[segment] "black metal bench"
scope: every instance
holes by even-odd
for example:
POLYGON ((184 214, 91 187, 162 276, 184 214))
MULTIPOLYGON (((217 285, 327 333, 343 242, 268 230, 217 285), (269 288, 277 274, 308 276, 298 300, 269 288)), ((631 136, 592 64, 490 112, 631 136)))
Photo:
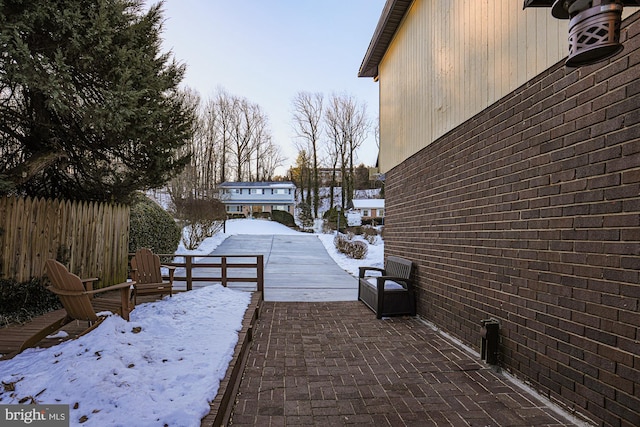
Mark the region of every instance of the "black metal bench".
POLYGON ((378 319, 384 316, 403 315, 416 315, 415 295, 411 278, 413 264, 410 260, 390 255, 386 260, 384 269, 373 267, 359 267, 359 278, 358 299, 364 302, 369 308, 375 312, 378 319), (367 276, 368 271, 374 271, 380 273, 380 275, 367 276))

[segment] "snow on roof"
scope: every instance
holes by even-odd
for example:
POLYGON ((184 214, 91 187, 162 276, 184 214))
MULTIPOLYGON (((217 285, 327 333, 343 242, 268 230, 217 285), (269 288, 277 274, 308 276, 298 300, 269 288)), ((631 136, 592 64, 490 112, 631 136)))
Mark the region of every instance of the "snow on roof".
POLYGON ((384 208, 384 204, 385 200, 383 199, 353 199, 353 205, 355 209, 372 208, 380 209, 384 208))

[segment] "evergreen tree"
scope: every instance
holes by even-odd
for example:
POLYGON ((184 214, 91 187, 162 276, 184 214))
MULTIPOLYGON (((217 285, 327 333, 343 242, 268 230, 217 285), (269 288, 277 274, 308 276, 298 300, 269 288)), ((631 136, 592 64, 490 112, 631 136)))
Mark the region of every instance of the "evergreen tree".
POLYGON ((178 155, 176 151, 189 140, 194 113, 177 89, 184 73, 184 66, 177 64, 169 54, 160 52, 162 17, 161 3, 143 12, 143 0, 0 0, 0 115, 0 180, 11 183, 13 192, 38 196, 96 200, 126 201, 134 190, 159 187, 183 169, 189 155, 178 155))
POLYGON ((371 188, 371 183, 369 179, 369 168, 364 165, 362 163, 356 167, 354 173, 354 186, 356 190, 365 190, 371 188))
POLYGON ((299 211, 298 218, 304 228, 311 228, 314 223, 314 217, 312 211, 310 198, 308 198, 302 202, 298 204, 299 211))

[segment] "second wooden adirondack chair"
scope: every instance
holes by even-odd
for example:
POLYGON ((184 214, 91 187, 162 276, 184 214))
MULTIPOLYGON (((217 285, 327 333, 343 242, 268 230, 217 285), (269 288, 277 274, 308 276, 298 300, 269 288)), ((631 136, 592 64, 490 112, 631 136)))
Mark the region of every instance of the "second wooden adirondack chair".
POLYGON ((147 248, 138 249, 131 260, 131 272, 132 278, 135 283, 133 296, 134 300, 134 304, 137 304, 137 297, 145 295, 167 295, 172 296, 172 290, 174 278, 175 266, 162 265, 158 256, 147 248), (161 271, 161 268, 167 268, 169 273, 169 281, 164 281, 161 271))

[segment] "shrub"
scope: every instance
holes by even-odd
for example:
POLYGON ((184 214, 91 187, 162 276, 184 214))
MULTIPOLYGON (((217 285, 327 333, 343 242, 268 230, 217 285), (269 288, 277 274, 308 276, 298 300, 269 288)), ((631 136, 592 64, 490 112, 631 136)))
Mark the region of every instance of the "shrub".
POLYGON ((377 242, 378 230, 372 227, 363 227, 362 230, 362 234, 364 238, 368 243, 373 245, 377 242))
POLYGON ((137 194, 131 206, 129 244, 129 252, 134 252, 138 249, 143 248, 148 248, 156 253, 164 253, 173 254, 177 249, 181 234, 181 230, 171 215, 156 203, 145 196, 141 194, 137 194))
POLYGON ((370 235, 377 236, 379 233, 377 229, 373 227, 362 227, 362 234, 365 236, 370 235))
POLYGON ((345 229, 348 225, 347 220, 344 214, 344 211, 338 211, 335 207, 328 210, 324 212, 323 218, 328 225, 330 229, 335 230, 338 228, 338 217, 339 219, 340 230, 345 229))
POLYGON ((199 246, 206 238, 211 237, 224 228, 224 221, 204 220, 200 220, 194 223, 190 222, 182 222, 183 226, 182 241, 185 248, 190 250, 197 249, 199 246))
POLYGON ((42 279, 38 278, 34 278, 27 282, 19 283, 11 279, 0 279, 0 302, 0 327, 13 323, 22 323, 28 321, 34 317, 62 307, 56 295, 49 291, 44 287, 42 279))
POLYGON ((255 212, 251 215, 256 219, 264 219, 271 220, 271 213, 269 212, 255 212))
POLYGON ((363 234, 362 227, 363 226, 350 226, 345 229, 345 231, 349 236, 349 234, 354 235, 359 235, 363 234))
POLYGON ((371 219, 367 219, 362 221, 362 225, 378 226, 383 225, 384 218, 373 218, 371 219))
POLYGON ((286 226, 290 227, 294 227, 296 226, 294 218, 291 214, 285 211, 278 210, 274 210, 271 212, 271 216, 272 220, 276 221, 286 226))
POLYGON ((185 247, 190 250, 195 249, 207 238, 212 236, 222 229, 226 214, 224 205, 219 199, 199 199, 189 198, 185 199, 173 200, 176 207, 176 215, 183 229, 182 237, 182 241, 185 247))
POLYGON ((365 242, 361 241, 354 241, 341 234, 337 234, 334 240, 334 244, 339 252, 343 253, 349 257, 355 259, 362 259, 366 257, 368 250, 368 246, 365 242))

